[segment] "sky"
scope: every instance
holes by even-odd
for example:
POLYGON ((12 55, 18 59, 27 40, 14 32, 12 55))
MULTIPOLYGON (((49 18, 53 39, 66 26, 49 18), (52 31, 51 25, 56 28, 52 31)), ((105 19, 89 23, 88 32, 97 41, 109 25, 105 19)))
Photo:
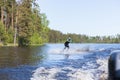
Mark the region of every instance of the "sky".
POLYGON ((61 31, 63 33, 69 33, 84 34, 90 36, 104 36, 115 35, 120 33, 120 0, 38 0, 38 5, 39 3, 41 13, 45 13, 47 17, 47 18, 50 22, 49 27, 52 29, 61 31))

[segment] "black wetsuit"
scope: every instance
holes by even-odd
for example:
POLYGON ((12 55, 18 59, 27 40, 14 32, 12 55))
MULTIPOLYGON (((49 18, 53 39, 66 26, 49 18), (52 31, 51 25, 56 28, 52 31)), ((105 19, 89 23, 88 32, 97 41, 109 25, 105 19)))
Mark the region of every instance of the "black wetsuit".
POLYGON ((67 41, 64 43, 65 47, 66 49, 66 47, 69 48, 69 43, 71 42, 67 41))

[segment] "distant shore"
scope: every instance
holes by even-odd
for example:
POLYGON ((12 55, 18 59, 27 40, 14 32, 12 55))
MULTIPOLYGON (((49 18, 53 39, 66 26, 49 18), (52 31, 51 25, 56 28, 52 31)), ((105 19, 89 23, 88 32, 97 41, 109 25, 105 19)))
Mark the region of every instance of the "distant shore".
MULTIPOLYGON (((0 42, 0 47, 6 46, 10 46, 17 47, 19 45, 17 44, 9 43, 5 45, 1 43, 0 42)), ((41 46, 45 44, 43 44, 32 44, 29 46, 41 46)))

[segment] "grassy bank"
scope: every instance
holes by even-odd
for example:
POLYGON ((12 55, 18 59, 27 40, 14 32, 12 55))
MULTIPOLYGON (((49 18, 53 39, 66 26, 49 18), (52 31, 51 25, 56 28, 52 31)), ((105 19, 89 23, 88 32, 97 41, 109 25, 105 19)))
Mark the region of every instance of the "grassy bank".
MULTIPOLYGON (((0 47, 5 46, 18 46, 18 44, 9 43, 5 45, 1 43, 0 42, 0 47)), ((43 44, 32 44, 29 46, 41 46, 45 44, 43 44)))

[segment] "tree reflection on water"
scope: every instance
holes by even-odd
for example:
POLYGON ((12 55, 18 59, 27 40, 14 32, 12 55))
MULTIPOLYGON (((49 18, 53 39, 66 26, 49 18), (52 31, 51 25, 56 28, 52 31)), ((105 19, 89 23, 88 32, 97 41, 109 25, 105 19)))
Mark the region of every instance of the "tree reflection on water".
POLYGON ((11 67, 16 67, 22 65, 29 65, 33 66, 36 65, 41 62, 44 58, 43 54, 44 56, 43 47, 22 47, 24 48, 18 47, 1 47, 0 50, 0 68, 11 67))

